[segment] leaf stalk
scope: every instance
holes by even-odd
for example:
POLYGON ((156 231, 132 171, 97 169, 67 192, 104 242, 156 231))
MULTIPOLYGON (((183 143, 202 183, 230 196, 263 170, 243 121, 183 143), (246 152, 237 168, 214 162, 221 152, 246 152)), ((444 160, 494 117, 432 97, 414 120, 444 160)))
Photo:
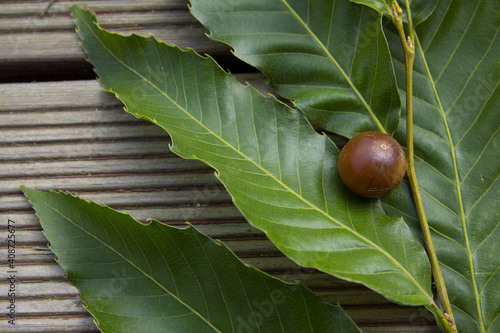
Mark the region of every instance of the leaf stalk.
POLYGON ((431 236, 429 225, 426 216, 417 180, 414 163, 413 124, 413 65, 415 57, 414 36, 414 29, 411 16, 409 2, 405 0, 408 20, 409 37, 406 37, 402 20, 402 10, 397 1, 393 0, 393 4, 392 19, 398 31, 404 51, 405 59, 406 93, 406 115, 407 137, 407 174, 411 188, 414 201, 419 219, 428 256, 430 261, 432 273, 436 287, 438 299, 443 309, 444 315, 434 301, 431 305, 434 313, 438 316, 443 328, 446 332, 457 333, 458 331, 456 327, 447 291, 431 236))

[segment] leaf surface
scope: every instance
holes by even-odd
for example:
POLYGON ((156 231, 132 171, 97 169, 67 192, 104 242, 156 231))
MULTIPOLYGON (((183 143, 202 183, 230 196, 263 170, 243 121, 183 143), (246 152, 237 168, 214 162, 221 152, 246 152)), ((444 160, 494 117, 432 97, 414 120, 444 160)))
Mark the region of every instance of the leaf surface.
POLYGON ((383 33, 381 16, 364 6, 345 1, 304 1, 254 0, 216 1, 192 0, 191 13, 211 31, 210 38, 232 45, 235 55, 261 70, 269 77, 270 85, 281 95, 294 101, 295 105, 311 119, 327 130, 349 137, 361 132, 373 130, 392 134, 398 125, 400 109, 400 101, 387 43, 383 33))
MULTIPOLYGON (((414 125, 416 171, 436 250, 460 332, 500 332, 500 227, 500 185, 498 181, 500 174, 499 154, 500 148, 500 91, 499 87, 500 69, 500 42, 498 34, 500 25, 500 7, 493 1, 440 1, 432 15, 416 29, 416 57, 413 76, 414 82, 414 125)), ((394 65, 401 87, 401 95, 404 96, 404 63, 399 38, 391 31, 387 29, 387 36, 394 59, 394 65)), ((399 217, 404 210, 407 223, 418 223, 402 202, 395 204, 391 202, 386 208, 395 207, 399 217)), ((403 119, 396 135, 400 142, 405 142, 405 123, 403 119)))
POLYGON ((301 112, 292 110, 272 97, 266 99, 250 86, 242 86, 230 75, 226 73, 211 59, 201 57, 192 51, 183 51, 155 40, 132 35, 127 37, 106 32, 98 27, 94 17, 90 12, 74 6, 72 10, 84 48, 96 70, 104 89, 115 93, 125 104, 128 112, 156 123, 168 131, 173 139, 172 151, 183 157, 200 159, 216 169, 218 177, 228 190, 235 204, 251 224, 264 231, 272 242, 284 253, 301 265, 316 268, 345 279, 362 283, 396 302, 417 305, 428 305, 433 302, 430 281, 430 267, 424 250, 414 239, 408 227, 402 220, 386 216, 379 201, 364 200, 346 190, 338 175, 337 162, 339 152, 327 136, 316 133, 301 112))
MULTIPOLYGON (((500 23, 500 8, 496 1, 427 1, 415 0, 409 2, 416 30, 416 58, 413 75, 415 120, 415 145, 417 174, 438 257, 446 282, 460 332, 500 332, 500 256, 499 205, 500 191, 498 181, 500 172, 499 147, 500 109, 499 105, 500 45, 498 34, 500 23)), ((254 18, 264 18, 262 11, 271 4, 295 3, 302 17, 315 17, 310 26, 334 27, 338 24, 347 27, 336 32, 351 32, 345 19, 325 9, 332 1, 309 1, 310 7, 301 7, 299 2, 269 1, 257 7, 250 0, 224 3, 223 14, 219 14, 221 5, 214 2, 193 0, 193 14, 211 29, 211 37, 228 43, 235 48, 235 54, 266 72, 272 85, 277 79, 287 83, 294 66, 281 66, 252 43, 255 35, 230 34, 236 14, 244 2, 254 18), (313 15, 313 7, 323 8, 325 12, 332 13, 334 21, 325 15, 313 15), (263 53, 258 59, 252 54, 263 53)), ((407 186, 403 184, 397 194, 382 198, 385 210, 395 217, 403 216, 418 238, 419 225, 407 186)), ((390 24, 384 25, 401 97, 405 98, 404 57, 399 37, 390 24)), ((251 19, 238 21, 240 31, 259 29, 260 36, 275 32, 273 26, 281 25, 288 32, 289 27, 276 19, 271 26, 260 23, 258 28, 253 27, 251 19)), ((289 63, 298 62, 303 55, 295 53, 296 45, 303 45, 302 39, 288 33, 288 47, 280 44, 280 51, 290 55, 289 63)), ((391 0, 352 0, 358 3, 366 5, 385 15, 389 14, 391 0)), ((332 111, 320 124, 338 123, 343 126, 345 119, 332 111)), ((394 136, 404 145, 406 125, 403 117, 394 136)), ((299 86, 295 92, 297 96, 306 95, 310 87, 299 86)), ((303 77, 314 76, 316 70, 313 65, 308 72, 304 64, 303 77)), ((332 44, 332 53, 344 51, 342 43, 332 44)), ((343 54, 352 59, 355 46, 349 45, 350 49, 343 54)), ((376 71, 372 65, 366 75, 371 78, 376 71)), ((348 126, 362 126, 363 122, 354 117, 350 121, 361 123, 348 126)), ((280 93, 291 98, 286 89, 277 88, 280 93)), ((336 6, 347 6, 344 1, 335 1, 336 6)), ((351 137, 333 127, 325 127, 351 137)), ((405 10, 404 2, 400 1, 401 7, 405 10)), ((375 41, 379 36, 370 35, 375 41)))
MULTIPOLYGON (((500 296, 499 257, 493 254, 500 251, 499 210, 491 207, 498 207, 499 197, 498 130, 500 126, 498 77, 500 78, 498 28, 500 24, 500 10, 495 1, 470 1, 465 3, 458 1, 411 1, 412 16, 417 27, 417 56, 414 73, 415 143, 417 162, 416 168, 427 214, 433 233, 433 237, 461 332, 482 332, 499 330, 500 296)), ((235 22, 223 22, 212 18, 211 10, 202 8, 202 2, 194 1, 195 16, 212 29, 212 37, 227 42, 236 49, 235 55, 256 52, 254 46, 242 47, 243 41, 252 39, 242 34, 226 39, 227 28, 235 22)), ((414 217, 414 210, 407 197, 400 195, 384 199, 386 209, 399 217, 403 212, 409 224, 413 224, 413 230, 418 230, 418 222, 414 217)), ((385 29, 402 95, 404 96, 404 61, 399 38, 391 29, 385 29)), ((383 14, 389 14, 391 0, 360 0, 355 1, 369 6, 383 14)), ((405 123, 403 119, 396 135, 400 142, 405 143, 405 123)), ((242 58, 260 68, 275 67, 270 59, 265 65, 250 58, 242 58)), ((286 75, 288 71, 282 68, 279 73, 267 71, 271 81, 286 75)), ((330 112, 330 119, 320 123, 343 122, 343 118, 330 112)), ((300 39, 290 37, 289 45, 300 44, 300 39)), ((325 16, 315 15, 315 19, 329 23, 325 16)), ((254 8, 256 18, 263 7, 254 8)), ((203 7, 213 6, 208 0, 203 7)), ((228 5, 223 12, 232 12, 228 5)), ((245 25, 241 30, 254 28, 245 25)), ((311 11, 305 8, 308 18, 311 11)), ((305 87, 299 94, 307 92, 305 87)), ((294 52, 292 47, 285 51, 294 52)), ((373 68, 367 76, 373 75, 373 68)), ((233 15, 225 15, 226 20, 233 15)))
MULTIPOLYGON (((434 10, 437 4, 437 0, 407 0, 410 6, 410 10, 412 14, 412 20, 414 25, 416 26, 425 21, 434 10)), ((362 4, 372 8, 381 14, 387 16, 391 16, 393 0, 349 0, 355 3, 362 4)), ((406 1, 404 0, 399 0, 398 2, 401 9, 403 9, 403 13, 402 18, 404 22, 407 22, 406 1)))
POLYGON ((78 288, 89 312, 95 317, 99 329, 103 332, 246 332, 256 330, 263 332, 309 332, 316 331, 361 332, 339 306, 329 305, 302 285, 285 283, 243 263, 222 243, 214 241, 196 230, 193 226, 183 229, 172 227, 153 220, 147 226, 135 220, 131 216, 62 192, 41 192, 24 187, 20 187, 33 205, 40 219, 51 249, 58 256, 58 263, 66 270, 68 280, 78 288))

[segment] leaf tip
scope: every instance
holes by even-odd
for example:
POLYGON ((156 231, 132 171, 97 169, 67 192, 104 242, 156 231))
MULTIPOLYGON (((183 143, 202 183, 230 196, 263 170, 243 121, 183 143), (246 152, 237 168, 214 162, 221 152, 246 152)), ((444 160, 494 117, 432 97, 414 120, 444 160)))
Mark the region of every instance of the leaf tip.
POLYGON ((22 184, 21 183, 18 187, 18 188, 24 195, 28 200, 33 207, 32 199, 32 196, 38 191, 34 190, 36 189, 30 188, 22 184))

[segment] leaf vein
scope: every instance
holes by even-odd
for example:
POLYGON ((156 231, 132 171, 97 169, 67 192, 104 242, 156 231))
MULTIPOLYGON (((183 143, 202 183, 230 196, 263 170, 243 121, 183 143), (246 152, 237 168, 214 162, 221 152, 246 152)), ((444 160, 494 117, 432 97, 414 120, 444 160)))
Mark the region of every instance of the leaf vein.
POLYGON ((493 134, 490 137, 484 146, 482 150, 472 165, 464 176, 464 177, 460 183, 460 185, 464 185, 463 184, 468 177, 469 175, 476 166, 477 164, 480 160, 489 146, 490 144, 496 136, 496 135, 500 130, 500 128, 497 128, 493 134))
POLYGON ((476 15, 477 11, 478 8, 481 1, 478 1, 475 9, 474 12, 471 17, 458 42, 443 68, 442 69, 435 80, 436 85, 439 81, 442 75, 451 62, 463 39, 470 27, 471 23, 476 15))
POLYGON ((288 0, 281 0, 297 20, 304 28, 313 39, 316 43, 323 51, 332 64, 337 68, 359 99, 376 124, 379 129, 382 133, 386 133, 386 131, 367 102, 363 96, 356 87, 344 70, 323 43, 319 39, 313 31, 309 28, 292 7, 288 2, 288 0))

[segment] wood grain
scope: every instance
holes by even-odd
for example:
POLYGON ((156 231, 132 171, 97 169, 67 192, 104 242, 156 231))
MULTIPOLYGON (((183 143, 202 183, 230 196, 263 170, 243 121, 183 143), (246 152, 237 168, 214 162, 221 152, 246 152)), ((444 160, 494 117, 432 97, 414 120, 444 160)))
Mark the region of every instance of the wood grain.
POLYGON ((75 3, 89 7, 99 15, 99 22, 101 26, 107 29, 125 34, 135 33, 144 36, 154 35, 159 39, 183 48, 191 47, 201 53, 208 53, 214 55, 228 54, 228 47, 220 43, 213 42, 205 35, 208 31, 191 16, 187 8, 187 1, 59 1, 54 3, 43 18, 39 16, 48 2, 26 2, 20 1, 16 4, 10 3, 0 4, 0 58, 3 63, 9 62, 44 61, 71 61, 84 59, 85 55, 79 45, 79 40, 74 32, 75 28, 68 10, 70 4, 75 3))

